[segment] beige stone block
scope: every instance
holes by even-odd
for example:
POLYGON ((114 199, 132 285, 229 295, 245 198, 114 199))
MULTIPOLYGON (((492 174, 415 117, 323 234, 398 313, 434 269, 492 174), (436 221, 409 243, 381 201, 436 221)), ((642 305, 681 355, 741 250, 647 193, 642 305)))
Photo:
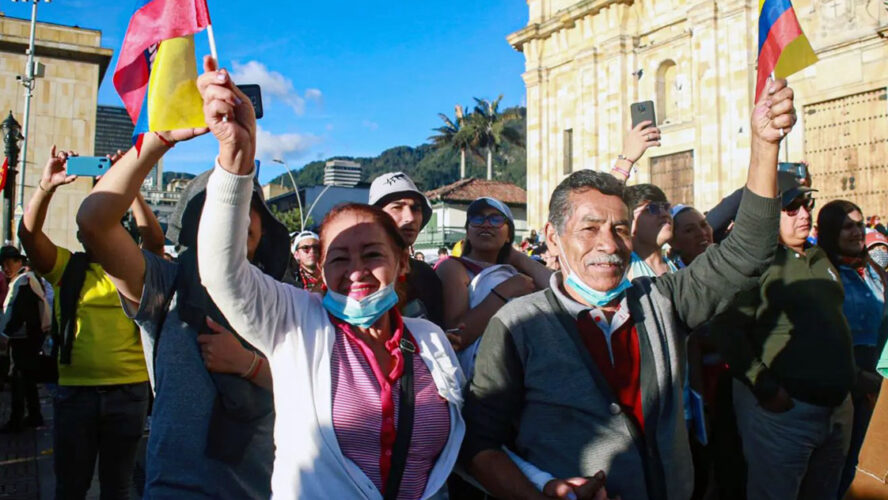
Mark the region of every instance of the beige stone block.
POLYGON ((841 54, 835 56, 822 58, 815 67, 816 73, 816 85, 818 89, 829 89, 857 83, 863 78, 861 53, 856 52, 841 54))

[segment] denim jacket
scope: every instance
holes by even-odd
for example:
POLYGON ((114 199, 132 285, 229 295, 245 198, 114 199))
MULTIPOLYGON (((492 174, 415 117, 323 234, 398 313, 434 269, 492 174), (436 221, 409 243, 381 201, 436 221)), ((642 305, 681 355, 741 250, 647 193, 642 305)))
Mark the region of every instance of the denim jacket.
POLYGON ((888 335, 888 309, 886 309, 886 290, 881 277, 877 271, 868 263, 864 274, 865 278, 861 277, 855 269, 842 265, 838 267, 845 291, 845 298, 843 306, 844 312, 852 332, 853 345, 858 346, 879 346, 888 335))

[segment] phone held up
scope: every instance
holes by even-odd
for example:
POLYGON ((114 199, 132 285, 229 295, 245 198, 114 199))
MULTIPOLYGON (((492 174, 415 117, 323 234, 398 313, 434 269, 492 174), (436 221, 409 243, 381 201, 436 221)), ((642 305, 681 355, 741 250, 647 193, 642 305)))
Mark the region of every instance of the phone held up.
POLYGON ((644 121, 650 121, 651 123, 650 127, 657 127, 654 104, 651 100, 633 103, 630 105, 630 109, 632 124, 632 128, 634 128, 640 123, 644 121))
POLYGON ((808 174, 807 167, 804 163, 792 162, 778 162, 778 171, 783 171, 788 172, 794 176, 801 181, 807 178, 808 174))
POLYGON ((105 174, 111 168, 111 160, 106 157, 72 156, 67 158, 66 163, 66 171, 68 175, 75 175, 83 177, 97 177, 105 174))
POLYGON ((242 84, 244 85, 236 85, 250 100, 254 108, 256 119, 259 119, 263 117, 263 110, 261 94, 261 87, 257 84, 242 84))

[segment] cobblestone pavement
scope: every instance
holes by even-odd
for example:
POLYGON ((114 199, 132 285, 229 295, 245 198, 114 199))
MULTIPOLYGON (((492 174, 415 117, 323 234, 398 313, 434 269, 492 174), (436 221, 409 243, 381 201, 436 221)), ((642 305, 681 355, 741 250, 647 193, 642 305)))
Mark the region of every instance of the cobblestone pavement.
MULTIPOLYGON (((35 429, 27 429, 18 433, 0 434, 0 500, 51 500, 53 496, 52 427, 53 419, 50 393, 44 387, 40 387, 40 397, 45 426, 35 429)), ((0 426, 9 420, 10 406, 10 394, 7 385, 0 394, 0 426)))

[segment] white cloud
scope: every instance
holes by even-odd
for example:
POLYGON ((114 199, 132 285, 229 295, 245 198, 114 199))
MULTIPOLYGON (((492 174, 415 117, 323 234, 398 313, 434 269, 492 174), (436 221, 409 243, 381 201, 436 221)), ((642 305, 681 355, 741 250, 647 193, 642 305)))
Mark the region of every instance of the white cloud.
POLYGON ((318 89, 311 88, 306 90, 303 96, 296 90, 291 80, 278 72, 269 70, 266 65, 258 61, 252 60, 242 64, 236 61, 232 61, 232 78, 235 82, 243 84, 256 84, 260 85, 264 99, 272 98, 280 100, 292 109, 298 115, 302 115, 305 111, 306 100, 320 102, 322 98, 322 92, 318 89))
POLYGON ((304 98, 309 101, 321 102, 323 97, 322 93, 319 89, 313 88, 307 88, 304 94, 304 98))
POLYGON ((363 120, 362 125, 364 127, 370 130, 371 131, 375 131, 379 128, 379 124, 375 122, 368 120, 363 120))
POLYGON ((274 134, 265 130, 261 127, 257 126, 257 151, 256 156, 266 161, 268 161, 278 158, 298 157, 306 153, 310 148, 319 143, 321 139, 315 135, 295 133, 274 134))

